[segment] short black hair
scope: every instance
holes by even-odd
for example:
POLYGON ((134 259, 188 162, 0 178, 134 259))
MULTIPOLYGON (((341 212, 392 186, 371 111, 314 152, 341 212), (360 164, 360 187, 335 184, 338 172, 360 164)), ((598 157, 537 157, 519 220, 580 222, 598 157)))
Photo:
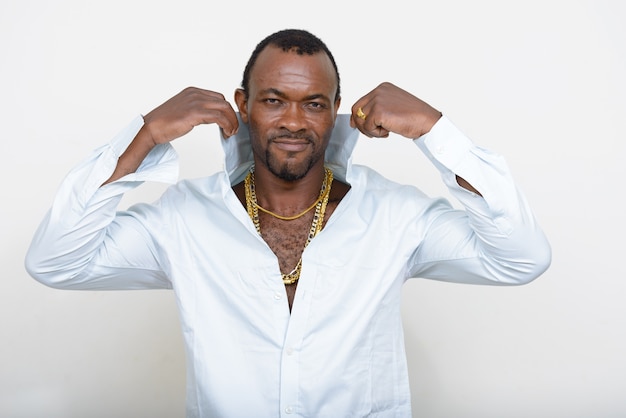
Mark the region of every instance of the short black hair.
POLYGON ((306 30, 294 29, 286 29, 274 33, 268 36, 260 42, 252 53, 244 70, 241 86, 246 97, 248 98, 250 73, 259 55, 269 44, 280 48, 286 52, 293 50, 300 55, 313 55, 320 52, 324 52, 329 58, 335 71, 337 82, 337 88, 335 96, 336 101, 340 96, 340 78, 338 68, 332 54, 324 42, 320 39, 306 30))

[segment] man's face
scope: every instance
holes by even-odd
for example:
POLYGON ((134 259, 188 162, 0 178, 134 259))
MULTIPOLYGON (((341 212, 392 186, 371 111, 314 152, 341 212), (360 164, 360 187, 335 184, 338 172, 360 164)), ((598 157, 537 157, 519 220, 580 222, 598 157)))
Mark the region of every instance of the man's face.
POLYGON ((236 99, 243 121, 249 125, 252 148, 256 165, 262 165, 275 175, 284 180, 294 181, 304 177, 312 167, 324 163, 324 154, 330 138, 339 106, 339 100, 334 100, 337 87, 336 75, 330 59, 322 52, 312 55, 299 55, 294 52, 285 52, 275 46, 268 46, 259 55, 250 75, 248 100, 239 89, 236 94, 236 99))

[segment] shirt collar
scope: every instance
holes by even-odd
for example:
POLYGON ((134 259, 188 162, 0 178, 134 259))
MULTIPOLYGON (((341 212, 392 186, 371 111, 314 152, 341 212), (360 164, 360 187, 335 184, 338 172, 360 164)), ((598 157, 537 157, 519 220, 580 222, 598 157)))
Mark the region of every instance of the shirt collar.
MULTIPOLYGON (((360 132, 355 128, 350 127, 350 114, 339 114, 336 119, 329 144, 326 150, 325 163, 332 170, 335 177, 346 182, 350 172, 352 153, 355 147, 360 132)), ((225 170, 229 177, 231 184, 236 184, 243 180, 253 162, 253 157, 249 134, 248 125, 242 122, 238 112, 239 128, 237 134, 228 138, 221 137, 222 146, 225 153, 225 170)))

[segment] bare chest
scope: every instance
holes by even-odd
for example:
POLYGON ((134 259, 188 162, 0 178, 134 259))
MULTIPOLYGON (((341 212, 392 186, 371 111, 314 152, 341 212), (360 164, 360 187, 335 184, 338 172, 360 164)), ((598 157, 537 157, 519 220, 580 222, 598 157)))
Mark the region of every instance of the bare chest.
MULTIPOLYGON (((281 220, 264 213, 259 214, 261 234, 264 240, 277 257, 281 272, 286 273, 290 272, 298 263, 304 250, 308 243, 309 237, 314 235, 314 228, 312 228, 313 219, 315 215, 314 211, 311 211, 298 219, 287 221, 281 220)), ((338 202, 328 202, 324 216, 322 226, 324 226, 336 207, 338 202)))
MULTIPOLYGON (((259 216, 259 228, 263 239, 272 251, 276 257, 281 274, 288 274, 294 271, 300 261, 312 229, 311 226, 315 211, 311 211, 299 218, 287 221, 282 220, 260 211, 259 216)), ((333 189, 324 214, 322 225, 324 227, 350 186, 334 181, 333 189)), ((294 283, 285 285, 290 311, 295 296, 298 280, 294 283)), ((234 187, 235 192, 244 206, 246 205, 243 184, 241 183, 234 187)))
MULTIPOLYGON (((264 240, 276 256, 281 273, 288 274, 294 271, 298 266, 301 261, 304 250, 308 243, 309 237, 313 232, 311 227, 313 220, 314 212, 312 211, 302 217, 291 221, 285 221, 278 219, 266 214, 259 214, 261 234, 264 240)), ((291 309, 298 282, 285 285, 290 309, 291 309)), ((338 202, 329 202, 327 206, 323 222, 324 225, 336 207, 338 202)))

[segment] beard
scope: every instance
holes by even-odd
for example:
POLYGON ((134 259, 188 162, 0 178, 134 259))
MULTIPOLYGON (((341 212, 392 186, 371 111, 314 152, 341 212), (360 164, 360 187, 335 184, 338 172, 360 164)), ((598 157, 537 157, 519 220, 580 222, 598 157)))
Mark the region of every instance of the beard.
POLYGON ((283 161, 279 161, 277 157, 267 148, 265 151, 265 165, 270 172, 282 180, 292 182, 299 180, 305 177, 313 166, 319 161, 320 157, 313 154, 301 162, 296 162, 290 159, 283 161))
POLYGON ((314 166, 321 160, 323 161, 326 147, 332 132, 332 127, 325 132, 322 137, 316 141, 315 137, 305 132, 296 132, 282 131, 275 133, 270 133, 265 140, 261 140, 259 132, 250 125, 250 137, 254 154, 257 158, 257 162, 262 164, 274 175, 278 178, 285 181, 292 182, 297 181, 305 177, 314 166), (286 156, 279 156, 278 153, 272 151, 272 143, 276 140, 282 138, 293 138, 307 141, 311 150, 304 158, 298 155, 302 153, 290 152, 286 153, 286 156), (262 144, 266 144, 264 148, 262 144))

